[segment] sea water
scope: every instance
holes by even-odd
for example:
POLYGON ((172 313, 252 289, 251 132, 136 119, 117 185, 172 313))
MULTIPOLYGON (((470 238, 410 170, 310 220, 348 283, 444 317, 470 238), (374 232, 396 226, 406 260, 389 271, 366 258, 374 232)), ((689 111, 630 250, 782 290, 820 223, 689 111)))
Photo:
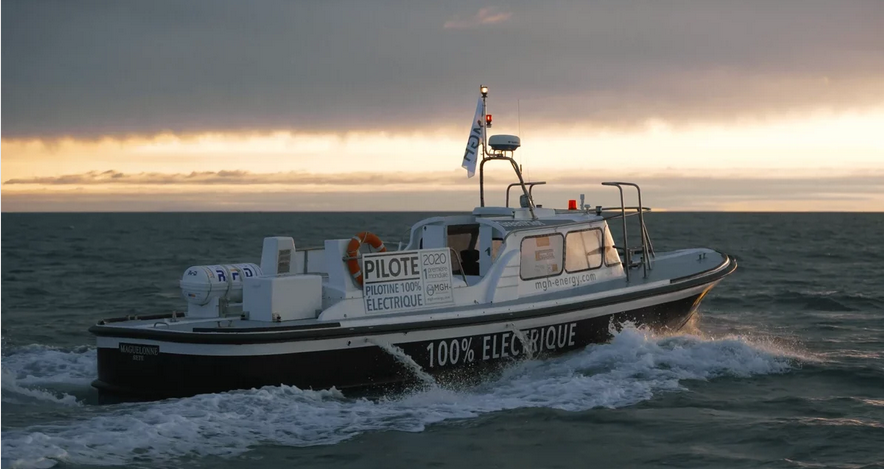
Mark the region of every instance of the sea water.
POLYGON ((516 360, 500 374, 472 387, 427 386, 410 392, 369 399, 346 397, 336 390, 306 390, 281 385, 152 402, 99 406, 90 382, 96 377, 96 351, 87 327, 104 317, 183 310, 176 280, 189 265, 259 261, 263 236, 291 235, 300 247, 319 245, 324 238, 348 238, 357 232, 370 229, 388 243, 406 238, 408 226, 429 214, 401 213, 367 214, 229 213, 192 214, 2 214, 2 467, 301 467, 661 467, 881 467, 884 456, 884 232, 883 214, 793 214, 657 213, 646 216, 656 250, 709 246, 736 256, 741 267, 706 296, 697 319, 682 332, 665 336, 629 327, 615 333, 613 340, 556 358, 516 360))

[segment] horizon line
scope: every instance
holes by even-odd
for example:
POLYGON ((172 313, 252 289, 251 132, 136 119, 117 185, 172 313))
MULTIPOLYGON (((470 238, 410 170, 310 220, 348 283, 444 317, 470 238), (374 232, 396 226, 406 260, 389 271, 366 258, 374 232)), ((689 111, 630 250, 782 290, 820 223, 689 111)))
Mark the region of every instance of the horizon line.
MULTIPOLYGON (((333 213, 337 214, 358 213, 471 213, 472 210, 364 210, 253 210, 246 211, 224 210, 188 210, 166 211, 147 210, 143 211, 43 211, 12 211, 0 210, 0 214, 144 214, 247 214, 251 213, 260 214, 272 213, 276 214, 309 213, 333 213)), ((753 211, 741 210, 686 210, 652 209, 647 213, 721 213, 744 214, 763 214, 767 213, 792 214, 812 213, 817 214, 884 214, 884 210, 757 210, 753 211)), ((595 213, 591 209, 589 213, 595 213)))

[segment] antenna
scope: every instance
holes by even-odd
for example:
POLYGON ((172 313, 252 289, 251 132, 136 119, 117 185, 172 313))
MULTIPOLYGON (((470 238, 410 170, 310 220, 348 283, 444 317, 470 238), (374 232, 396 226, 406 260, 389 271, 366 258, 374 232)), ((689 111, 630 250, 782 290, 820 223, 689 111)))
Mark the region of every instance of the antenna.
MULTIPOLYGON (((517 99, 517 106, 518 128, 518 135, 521 139, 522 135, 521 127, 520 108, 520 99, 517 99)), ((520 152, 520 169, 521 169, 523 162, 523 158, 520 152)))

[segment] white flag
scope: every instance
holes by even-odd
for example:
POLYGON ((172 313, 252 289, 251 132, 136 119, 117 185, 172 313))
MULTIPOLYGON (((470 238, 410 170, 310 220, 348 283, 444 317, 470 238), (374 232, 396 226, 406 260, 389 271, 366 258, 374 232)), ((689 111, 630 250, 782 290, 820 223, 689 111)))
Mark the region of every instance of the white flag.
POLYGON ((462 163, 462 167, 468 170, 468 177, 473 177, 475 174, 477 162, 481 145, 484 140, 484 134, 485 128, 482 101, 479 97, 473 120, 471 126, 471 130, 462 163))

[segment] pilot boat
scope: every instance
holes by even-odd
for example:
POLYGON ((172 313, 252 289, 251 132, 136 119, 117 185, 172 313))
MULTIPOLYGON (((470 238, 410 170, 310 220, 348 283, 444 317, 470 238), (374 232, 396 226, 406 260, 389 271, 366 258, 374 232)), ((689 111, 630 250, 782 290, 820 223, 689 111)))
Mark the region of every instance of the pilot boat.
POLYGON ((513 156, 520 145, 519 137, 508 135, 485 136, 492 119, 486 113, 487 86, 482 88, 462 165, 473 175, 478 162, 480 205, 467 214, 426 218, 413 225, 408 239, 394 250, 370 232, 361 232, 349 239, 327 239, 321 247, 298 249, 292 236, 264 237, 259 264, 224 264, 188 267, 179 281, 187 311, 106 319, 90 328, 97 341, 98 378, 92 383, 103 401, 167 398, 276 385, 339 390, 400 389, 425 379, 454 380, 482 374, 521 359, 557 355, 610 339, 612 332, 626 323, 659 331, 678 331, 693 316, 705 294, 738 266, 731 256, 703 247, 656 253, 648 235, 639 185, 623 182, 602 182, 619 191, 620 207, 593 207, 570 199, 568 208, 553 209, 535 203, 533 189, 545 182, 526 182, 513 156), (505 207, 485 206, 484 164, 498 161, 511 164, 517 180, 507 188, 505 207), (518 207, 510 207, 509 194, 513 188, 520 192, 518 207), (625 206, 625 190, 638 196, 636 206, 625 206))

